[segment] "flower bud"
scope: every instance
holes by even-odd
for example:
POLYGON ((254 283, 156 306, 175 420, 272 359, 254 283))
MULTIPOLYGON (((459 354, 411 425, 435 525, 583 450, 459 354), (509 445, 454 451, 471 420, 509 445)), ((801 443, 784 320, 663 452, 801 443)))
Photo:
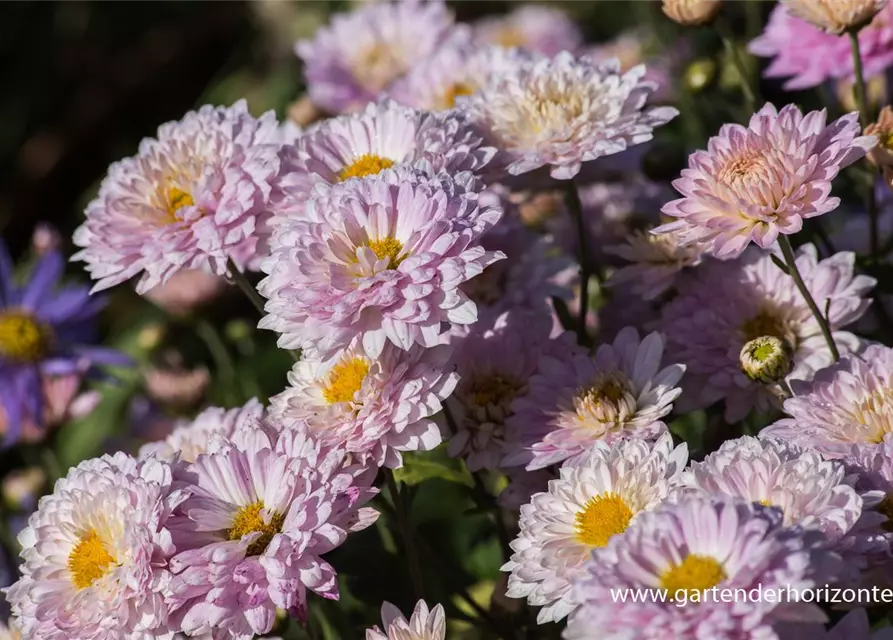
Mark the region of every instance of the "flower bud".
POLYGON ((828 33, 838 35, 851 30, 856 31, 871 22, 874 17, 886 4, 888 0, 781 0, 788 13, 828 33))
POLYGON ((662 8, 665 15, 679 24, 685 26, 698 26, 712 22, 717 15, 722 4, 721 0, 662 0, 662 8))
POLYGON ((686 88, 695 93, 700 91, 707 87, 716 77, 717 67, 716 63, 710 58, 700 58, 693 61, 686 69, 684 75, 684 81, 686 88))
POLYGON ((893 109, 886 105, 881 111, 877 121, 871 124, 865 128, 865 135, 872 135, 878 137, 878 143, 868 154, 868 160, 873 164, 881 168, 893 166, 893 109))
POLYGON ((741 369, 751 380, 765 384, 772 384, 783 380, 791 371, 793 367, 793 350, 789 342, 773 336, 763 336, 747 342, 741 350, 739 358, 741 369))

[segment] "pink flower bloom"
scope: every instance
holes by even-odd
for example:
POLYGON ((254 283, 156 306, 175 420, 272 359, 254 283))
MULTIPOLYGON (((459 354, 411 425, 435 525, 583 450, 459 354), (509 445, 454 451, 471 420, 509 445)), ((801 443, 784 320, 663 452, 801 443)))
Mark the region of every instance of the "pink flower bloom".
POLYGON ((416 605, 411 617, 408 621, 395 606, 387 602, 383 603, 381 610, 384 631, 377 626, 366 631, 366 640, 444 640, 446 636, 446 619, 442 605, 438 605, 430 610, 424 601, 420 600, 416 605))
POLYGON ((344 451, 328 450, 298 431, 286 430, 275 439, 263 427, 238 430, 232 439, 214 438, 210 451, 199 456, 180 478, 191 485, 192 493, 170 521, 178 553, 170 561, 172 576, 167 603, 182 631, 190 635, 226 630, 231 638, 247 639, 271 631, 278 607, 300 617, 306 616, 307 589, 331 599, 339 598, 335 570, 320 556, 343 543, 349 532, 361 529, 375 521, 378 512, 361 506, 375 494, 370 475, 359 467, 344 467, 344 451))
POLYGON ((479 205, 477 186, 469 173, 429 178, 404 167, 340 184, 306 203, 305 217, 290 222, 287 230, 282 226, 273 238, 272 255, 261 266, 270 275, 259 284, 259 291, 269 299, 260 326, 280 332, 280 347, 308 349, 308 355, 328 360, 357 338, 368 357, 378 358, 387 340, 406 351, 415 343, 428 347, 437 345, 446 324, 472 324, 477 318, 476 306, 458 287, 504 255, 486 251, 480 244, 480 237, 500 219, 501 211, 496 207, 479 205))
POLYGON ((369 357, 359 342, 347 349, 335 360, 328 363, 312 358, 304 358, 294 366, 288 377, 290 387, 271 399, 270 420, 280 427, 306 429, 326 447, 341 448, 354 455, 359 462, 394 468, 402 466, 402 451, 430 451, 442 442, 441 430, 432 417, 442 410, 441 402, 452 393, 459 377, 447 367, 451 349, 444 345, 426 348, 414 344, 407 352, 387 343, 378 358, 369 357))
POLYGON ((583 43, 583 37, 577 24, 562 10, 537 4, 525 4, 516 8, 509 14, 496 17, 486 17, 479 20, 474 24, 474 39, 481 45, 498 45, 504 47, 516 47, 547 56, 553 56, 563 51, 574 51, 583 43))
POLYGON ((772 247, 780 233, 790 235, 801 230, 804 219, 818 216, 833 210, 839 205, 839 198, 830 197, 831 183, 841 169, 863 157, 877 143, 874 136, 859 136, 858 113, 851 113, 826 126, 825 110, 803 115, 795 105, 788 105, 779 112, 768 102, 750 121, 748 127, 735 124, 723 125, 718 135, 709 139, 707 151, 697 151, 689 157, 689 166, 672 185, 685 197, 667 203, 662 209, 663 213, 679 219, 655 229, 655 233, 678 231, 684 239, 707 242, 717 257, 730 258, 741 254, 751 241, 764 248, 772 247))
POLYGON ((225 275, 229 257, 241 268, 254 268, 260 257, 257 253, 258 236, 266 221, 270 200, 280 178, 279 141, 278 126, 272 111, 255 120, 242 100, 229 107, 204 107, 158 129, 158 139, 143 139, 137 155, 112 164, 97 196, 86 208, 86 221, 75 233, 74 242, 83 249, 72 259, 87 262, 86 269, 97 282, 92 291, 102 290, 142 273, 136 289, 141 294, 165 282, 183 268, 203 268, 219 275, 225 275))
POLYGON ((319 29, 312 40, 301 40, 294 49, 304 62, 309 94, 314 103, 321 108, 335 114, 355 110, 374 100, 395 81, 409 71, 416 62, 430 54, 457 32, 452 15, 442 1, 422 2, 409 1, 370 3, 351 13, 335 15, 329 25, 319 29))
MULTIPOLYGON (((815 371, 831 363, 831 356, 819 327, 791 278, 782 272, 766 253, 753 249, 734 261, 705 263, 679 282, 679 295, 664 307, 659 325, 667 335, 669 358, 686 365, 685 391, 678 404, 682 411, 705 407, 719 400, 725 400, 725 418, 730 422, 741 420, 753 409, 766 409, 778 402, 764 386, 751 381, 740 371, 739 356, 742 347, 751 340, 767 335, 789 341, 794 353, 794 368, 787 380, 808 380, 815 371)), ((842 252, 819 262, 812 244, 799 248, 796 262, 808 289, 821 309, 828 305, 830 324, 837 347, 844 353, 858 349, 860 343, 856 336, 841 329, 859 318, 871 304, 866 296, 875 283, 874 279, 854 273, 854 254, 842 252)))
POLYGON ((673 108, 644 106, 655 85, 642 81, 646 69, 641 65, 621 74, 616 59, 597 64, 586 58, 575 59, 570 53, 563 52, 550 59, 535 59, 495 78, 492 83, 464 101, 461 106, 486 133, 488 142, 499 150, 496 162, 512 175, 520 175, 548 165, 553 179, 570 179, 578 174, 584 162, 618 153, 653 138, 653 129, 666 123, 679 113, 673 108))
MULTIPOLYGON (((854 79, 852 52, 848 35, 827 34, 807 22, 791 15, 785 6, 779 2, 774 9, 763 34, 749 44, 749 51, 755 55, 774 58, 765 72, 766 77, 777 78, 789 78, 784 85, 785 90, 805 89, 817 86, 830 79, 854 79)), ((880 75, 893 63, 893 5, 887 4, 868 26, 861 29, 858 35, 864 71, 867 79, 880 75)))
POLYGON ((27 526, 19 535, 24 563, 21 567, 22 577, 5 594, 24 637, 51 640, 104 640, 111 637, 133 640, 141 640, 147 637, 171 639, 173 635, 163 595, 170 579, 166 561, 175 551, 168 526, 170 513, 186 496, 185 491, 171 491, 171 471, 168 465, 154 460, 139 462, 123 453, 83 462, 57 483, 52 494, 41 499, 38 510, 30 518, 27 526))
POLYGON ((538 371, 530 380, 527 394, 515 400, 511 408, 513 415, 507 421, 507 452, 503 462, 506 466, 525 464, 532 470, 570 459, 569 465, 580 459, 595 442, 602 441, 611 444, 625 438, 655 439, 667 429, 661 419, 672 411, 672 402, 682 391, 676 386, 686 367, 676 364, 661 368, 665 338, 655 331, 640 340, 638 332, 630 326, 619 333, 613 343, 600 345, 593 357, 583 354, 559 359, 547 354, 540 359, 538 371))
POLYGON ((222 295, 227 287, 226 281, 222 277, 194 269, 184 269, 173 274, 165 283, 152 288, 145 293, 145 297, 169 313, 176 315, 187 315, 222 295))

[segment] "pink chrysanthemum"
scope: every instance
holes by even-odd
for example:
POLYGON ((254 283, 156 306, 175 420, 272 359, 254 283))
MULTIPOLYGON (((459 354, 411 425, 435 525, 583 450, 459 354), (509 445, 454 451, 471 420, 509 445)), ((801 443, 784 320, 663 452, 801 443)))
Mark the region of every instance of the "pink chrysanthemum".
POLYGON ((366 631, 366 640, 444 640, 446 636, 446 619, 442 605, 438 605, 430 610, 424 600, 419 600, 409 621, 402 614, 394 605, 387 602, 383 603, 381 610, 383 630, 376 626, 366 631))
MULTIPOLYGON (((772 78, 788 78, 783 87, 789 90, 805 89, 817 86, 831 79, 854 80, 853 61, 850 41, 847 35, 835 35, 824 32, 803 20, 792 16, 784 5, 780 3, 774 8, 763 34, 751 42, 748 48, 750 52, 759 56, 774 58, 764 74, 772 78)), ((864 71, 868 79, 882 74, 893 62, 893 4, 887 4, 868 26, 861 29, 858 34, 864 71)))
POLYGON ((859 136, 858 113, 850 113, 826 126, 826 111, 814 111, 804 116, 795 105, 788 105, 779 112, 768 102, 758 113, 753 115, 747 127, 736 124, 724 125, 717 136, 710 138, 706 151, 697 151, 689 157, 689 166, 672 185, 685 197, 667 203, 662 209, 663 213, 679 219, 655 229, 655 233, 678 231, 684 239, 709 242, 711 252, 719 258, 731 258, 741 254, 752 241, 764 248, 771 248, 780 233, 790 235, 802 230, 803 220, 829 212, 839 206, 839 198, 830 197, 831 183, 841 169, 863 157, 877 143, 874 136, 859 136))
POLYGON ((576 583, 574 598, 581 603, 563 637, 569 640, 662 640, 670 637, 676 640, 767 640, 778 638, 771 626, 780 620, 811 621, 824 616, 815 604, 786 600, 786 588, 798 593, 821 586, 837 573, 839 558, 821 547, 822 537, 818 532, 784 527, 780 510, 741 501, 692 499, 676 504, 667 504, 651 512, 642 513, 622 536, 614 536, 605 547, 595 550, 587 566, 588 574, 576 583), (775 598, 721 598, 722 591, 711 592, 712 587, 722 590, 782 590, 782 602, 775 598), (664 602, 658 597, 620 602, 618 591, 659 590, 665 594, 664 602))
POLYGON ((224 276, 229 258, 240 268, 255 268, 260 258, 257 251, 258 238, 268 216, 269 204, 280 180, 279 137, 277 121, 272 111, 255 120, 242 100, 229 107, 204 107, 158 129, 158 139, 143 139, 137 155, 112 164, 97 197, 86 208, 86 222, 74 233, 74 243, 83 248, 73 259, 87 262, 86 269, 97 282, 93 291, 105 289, 142 273, 136 289, 141 294, 165 282, 181 269, 202 268, 224 276))
POLYGON ((479 245, 481 236, 499 220, 502 211, 492 206, 479 206, 477 186, 469 173, 429 178, 407 168, 386 170, 361 180, 349 180, 307 202, 303 218, 292 221, 273 238, 272 255, 261 266, 270 275, 259 284, 259 291, 269 299, 260 326, 280 332, 280 347, 308 349, 309 355, 327 360, 359 336, 368 357, 378 358, 387 340, 407 351, 414 343, 429 347, 437 345, 446 323, 467 324, 476 321, 476 306, 458 287, 504 255, 487 251, 479 245))
POLYGON ((506 455, 502 463, 508 466, 526 464, 528 469, 537 469, 569 459, 578 461, 595 442, 602 441, 611 444, 625 438, 654 439, 667 430, 661 419, 672 411, 672 403, 681 392, 677 385, 685 370, 684 366, 675 364, 662 368, 664 337, 655 331, 641 339, 635 329, 628 327, 620 332, 612 344, 602 344, 593 357, 583 354, 559 359, 547 354, 541 357, 537 374, 531 377, 526 395, 517 399, 510 408, 514 414, 507 420, 506 455))
POLYGON ((275 440, 264 428, 247 428, 236 432, 232 439, 214 438, 209 453, 201 454, 180 479, 191 486, 192 495, 179 507, 170 524, 178 553, 170 561, 172 576, 168 599, 172 616, 184 632, 191 635, 225 629, 229 637, 246 640, 271 631, 277 607, 305 618, 307 590, 337 600, 338 592, 335 570, 320 556, 343 543, 348 533, 369 526, 379 514, 373 509, 362 507, 377 491, 369 486, 373 478, 359 466, 346 467, 344 450, 327 450, 298 430, 284 430, 275 440))
POLYGON ((458 328, 451 332, 449 340, 454 349, 454 365, 460 380, 455 392, 447 402, 457 432, 451 435, 448 451, 450 455, 464 458, 469 469, 473 472, 483 468, 497 469, 504 453, 506 420, 512 413, 511 407, 514 400, 527 392, 529 378, 536 371, 541 354, 548 353, 559 359, 575 352, 572 336, 568 334, 559 339, 549 340, 552 327, 551 317, 545 310, 538 312, 515 309, 504 313, 489 310, 474 325, 458 328))
POLYGON ((560 470, 560 478, 549 482, 548 491, 536 494, 520 511, 520 534, 511 544, 514 553, 501 570, 510 572, 507 593, 509 597, 526 598, 529 605, 540 606, 537 623, 558 622, 575 609, 570 590, 573 580, 586 573, 583 568, 593 549, 605 546, 612 537, 622 534, 641 512, 654 508, 667 497, 672 481, 684 469, 687 459, 687 445, 673 447, 671 436, 666 432, 654 443, 638 440, 628 440, 613 446, 598 441, 577 466, 565 465, 560 470))
POLYGON ((242 407, 231 409, 212 407, 205 409, 192 420, 178 420, 172 432, 163 440, 145 444, 140 448, 138 458, 143 459, 153 457, 170 462, 176 460, 191 463, 201 454, 207 452, 211 439, 215 434, 225 437, 231 437, 237 429, 253 426, 260 424, 264 417, 264 406, 256 399, 252 399, 242 407))
POLYGON ((488 142, 499 150, 496 162, 513 175, 520 175, 548 164, 552 178, 569 179, 577 175, 583 163, 617 153, 652 139, 654 128, 664 124, 677 115, 678 111, 669 107, 646 107, 645 103, 656 86, 642 80, 646 67, 638 66, 621 75, 616 59, 597 64, 586 58, 575 59, 570 53, 563 52, 551 59, 536 59, 518 66, 514 72, 500 75, 492 83, 464 101, 461 106, 486 134, 488 142))
POLYGON ((566 13, 556 8, 533 4, 526 4, 515 9, 507 15, 482 18, 474 24, 474 37, 476 42, 483 45, 498 45, 504 47, 516 47, 548 56, 553 56, 563 51, 574 51, 582 44, 583 38, 578 26, 566 13))
POLYGON ((761 434, 795 442, 805 448, 816 450, 828 457, 840 458, 850 455, 853 444, 870 450, 881 446, 888 434, 893 434, 893 349, 880 345, 870 345, 860 354, 842 358, 838 363, 818 371, 812 382, 793 382, 794 397, 785 401, 784 410, 792 418, 785 418, 764 429, 761 434))
POLYGON ((434 51, 458 32, 452 15, 441 1, 424 2, 410 1, 371 3, 350 13, 334 15, 329 25, 319 29, 312 40, 299 41, 294 49, 304 62, 309 95, 317 106, 336 114, 355 110, 378 98, 381 92, 411 69, 414 64, 434 51))
POLYGON ((304 358, 294 366, 288 377, 290 387, 271 399, 270 418, 277 426, 306 429, 325 446, 344 448, 361 462, 398 469, 402 464, 401 451, 428 451, 442 442, 441 430, 432 417, 442 409, 441 403, 454 389, 459 377, 447 369, 450 348, 444 345, 427 348, 415 345, 405 352, 388 343, 377 358, 368 357, 359 343, 342 352, 336 361, 327 363, 311 358, 304 358))
POLYGON ((187 496, 182 490, 171 491, 171 469, 167 464, 154 460, 139 462, 123 453, 83 462, 57 483, 52 494, 41 499, 38 508, 18 538, 22 548, 22 577, 5 593, 24 637, 45 640, 105 640, 112 637, 130 640, 174 637, 163 596, 170 579, 166 561, 175 551, 168 528, 170 511, 187 496))
MULTIPOLYGON (((794 368, 788 380, 808 379, 817 370, 831 363, 831 355, 818 325, 791 278, 782 272, 766 253, 753 249, 737 260, 728 262, 710 261, 679 282, 679 295, 665 306, 659 325, 667 335, 669 358, 687 365, 685 392, 679 403, 681 411, 704 407, 724 398, 726 419, 732 423, 742 419, 754 408, 765 409, 777 401, 765 387, 749 380, 740 370, 739 353, 748 341, 767 335, 788 341, 794 352, 794 368)), ((858 319, 870 305, 870 299, 864 298, 876 282, 871 278, 854 274, 854 254, 842 252, 819 262, 812 244, 799 248, 796 263, 807 287, 820 309, 828 308, 829 320, 838 349, 845 354, 859 348, 858 337, 839 329, 858 319)))

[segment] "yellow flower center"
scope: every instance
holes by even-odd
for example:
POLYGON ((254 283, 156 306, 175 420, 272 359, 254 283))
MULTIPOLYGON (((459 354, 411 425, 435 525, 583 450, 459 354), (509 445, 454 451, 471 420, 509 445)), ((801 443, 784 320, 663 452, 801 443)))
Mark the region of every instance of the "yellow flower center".
POLYGON ((735 156, 729 159, 719 172, 717 177, 719 181, 727 185, 735 185, 755 175, 760 174, 764 171, 766 161, 762 153, 752 149, 743 151, 740 155, 735 156))
POLYGON ((190 206, 194 206, 194 201, 192 196, 187 192, 177 187, 172 186, 167 189, 167 205, 169 214, 173 217, 175 217, 178 210, 183 207, 190 206))
POLYGON ((351 68, 358 81, 367 89, 374 93, 381 91, 397 77, 401 75, 407 70, 402 51, 391 41, 378 41, 358 51, 358 55, 354 58, 351 68))
POLYGON ((696 554, 692 554, 687 556, 681 564, 673 565, 660 575, 660 587, 665 590, 671 600, 675 599, 675 595, 682 592, 686 593, 687 600, 692 600, 695 592, 700 593, 715 586, 727 578, 725 571, 721 563, 711 557, 696 554))
POLYGON ((263 501, 258 501, 240 509, 235 516, 231 527, 228 531, 228 540, 240 540, 245 536, 255 532, 262 532, 260 536, 249 546, 247 551, 249 556, 261 555, 275 535, 280 532, 285 516, 281 514, 275 513, 270 517, 269 522, 264 522, 261 512, 264 508, 263 501))
POLYGON ((339 181, 345 181, 351 178, 360 178, 376 174, 394 165, 394 161, 374 154, 365 154, 355 159, 352 163, 344 167, 339 174, 339 181))
POLYGON ((765 507, 769 507, 773 506, 770 500, 768 499, 762 499, 758 501, 759 504, 765 507))
POLYGON ((496 44, 506 48, 521 47, 525 45, 525 39, 524 35, 518 28, 507 26, 500 29, 496 35, 496 44))
POLYGON ((876 510, 883 515, 887 517, 887 521, 881 525, 887 532, 893 532, 893 494, 888 493, 881 502, 877 505, 876 510))
POLYGON ((443 99, 443 109, 449 109, 455 107, 456 97, 470 95, 474 93, 474 88, 466 83, 458 82, 449 87, 445 93, 443 99))
POLYGON ((50 328, 40 322, 30 314, 24 311, 8 310, 0 313, 0 357, 19 362, 35 362, 44 357, 49 349, 52 338, 50 328))
POLYGON ((624 500, 618 495, 611 492, 591 498, 584 508, 576 514, 575 519, 576 538, 581 543, 595 547, 604 547, 612 536, 624 532, 629 524, 633 516, 633 512, 624 500))
POLYGON ((69 555, 68 566, 72 582, 78 589, 89 587, 106 573, 110 566, 116 564, 116 560, 107 550, 103 542, 95 530, 91 529, 79 537, 79 541, 69 555))
POLYGON ((369 364, 365 359, 355 357, 341 362, 334 366, 329 375, 326 387, 323 392, 324 399, 330 404, 353 401, 355 395, 361 388, 364 380, 369 370, 369 364))
POLYGON ((406 256, 399 256, 403 249, 403 244, 395 238, 388 237, 382 239, 371 241, 366 245, 372 250, 378 260, 388 258, 388 269, 396 269, 402 262, 406 256))
POLYGON ((574 400, 578 419, 583 422, 592 421, 604 425, 618 425, 623 423, 636 413, 636 401, 630 382, 622 372, 615 371, 609 373, 599 374, 589 387, 580 390, 574 400))
POLYGON ((515 378, 499 373, 492 374, 473 378, 469 386, 469 395, 476 406, 483 407, 490 405, 500 405, 513 399, 522 388, 523 384, 515 378))
POLYGON ((883 148, 887 150, 893 150, 893 130, 889 131, 884 133, 886 134, 880 137, 880 143, 883 148))
POLYGON ((766 336, 771 336, 783 340, 788 340, 793 346, 795 337, 785 321, 777 314, 770 311, 764 310, 746 321, 742 324, 741 329, 745 343, 766 336))

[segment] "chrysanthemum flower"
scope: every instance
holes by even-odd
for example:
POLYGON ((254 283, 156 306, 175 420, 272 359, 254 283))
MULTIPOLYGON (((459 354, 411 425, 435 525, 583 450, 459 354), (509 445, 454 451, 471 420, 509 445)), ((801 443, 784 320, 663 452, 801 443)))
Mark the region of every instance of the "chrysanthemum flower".
POLYGON ((139 459, 153 457, 167 461, 177 460, 190 463, 196 460, 199 455, 207 451, 211 440, 215 434, 225 437, 231 437, 237 429, 260 424, 264 416, 264 406, 256 399, 251 399, 242 407, 227 409, 219 407, 210 407, 202 411, 192 420, 179 420, 173 430, 164 440, 143 445, 139 451, 139 459))
POLYGON ((497 163, 513 175, 520 175, 548 164, 552 178, 569 179, 576 175, 584 162, 623 151, 630 147, 652 139, 654 128, 671 120, 679 112, 669 107, 646 107, 645 103, 656 86, 642 80, 646 69, 641 65, 621 74, 616 59, 597 64, 586 58, 575 59, 570 53, 563 52, 551 59, 538 59, 518 66, 514 73, 501 74, 490 85, 463 101, 462 107, 486 133, 488 142, 498 149, 497 163))
POLYGON ((431 418, 442 409, 441 403, 454 389, 459 377, 447 369, 451 349, 444 345, 429 348, 413 345, 407 352, 387 343, 378 358, 368 357, 361 344, 355 344, 330 363, 307 357, 296 363, 288 376, 290 387, 271 399, 270 418, 278 427, 306 429, 325 446, 344 448, 361 462, 398 469, 402 464, 401 451, 428 451, 442 442, 439 425, 431 418))
POLYGON ((327 360, 355 339, 361 340, 367 357, 378 358, 387 340, 406 351, 415 343, 428 347, 438 345, 445 323, 466 324, 476 321, 476 306, 458 287, 504 255, 487 251, 479 244, 481 236, 498 221, 502 211, 492 206, 479 206, 477 186, 469 173, 431 178, 405 168, 387 170, 360 180, 349 180, 308 202, 302 219, 290 221, 289 231, 276 234, 271 257, 261 266, 270 275, 259 284, 259 291, 269 299, 260 326, 280 332, 279 346, 306 349, 309 355, 327 360))
POLYGON ((181 479, 191 485, 192 494, 176 512, 170 523, 178 553, 170 561, 172 576, 168 599, 173 617, 184 633, 192 635, 225 628, 232 638, 248 638, 271 631, 278 608, 305 618, 307 589, 336 600, 338 593, 335 570, 320 556, 343 543, 349 531, 358 530, 374 522, 378 512, 361 506, 377 492, 369 486, 372 479, 361 467, 344 467, 344 450, 326 450, 298 430, 285 430, 275 440, 263 427, 238 430, 232 439, 214 438, 210 451, 198 457, 181 479))
POLYGON ((868 346, 860 355, 844 356, 838 363, 817 372, 811 382, 794 381, 792 385, 795 395, 784 402, 784 410, 789 416, 764 429, 760 434, 791 441, 809 449, 814 449, 826 456, 837 458, 850 455, 852 445, 858 445, 869 449, 881 445, 888 434, 893 434, 893 398, 889 391, 893 385, 893 349, 877 344, 868 346))
POLYGON ((886 5, 888 0, 781 0, 783 4, 791 15, 801 19, 828 33, 839 35, 849 30, 858 29, 869 23, 880 10, 886 5))
POLYGON ((719 12, 722 5, 722 0, 662 0, 662 9, 665 15, 679 24, 686 26, 698 26, 712 22, 719 12))
POLYGON ((5 445, 18 439, 25 424, 37 427, 43 426, 49 414, 48 409, 67 409, 67 407, 53 407, 48 392, 54 381, 62 377, 74 383, 67 400, 72 400, 81 377, 95 370, 97 365, 127 365, 130 361, 124 355, 103 347, 95 346, 95 318, 106 303, 102 297, 90 297, 88 286, 58 286, 64 270, 64 259, 59 252, 53 251, 42 256, 33 269, 26 283, 20 285, 14 280, 13 266, 4 243, 0 242, 0 399, 5 445))
POLYGON ((709 140, 708 149, 695 152, 689 159, 689 166, 673 184, 684 197, 668 203, 662 208, 663 213, 679 219, 655 229, 656 233, 678 231, 684 239, 709 242, 711 252, 722 259, 738 256, 752 241, 764 248, 771 248, 780 233, 788 235, 801 231, 804 219, 818 216, 837 208, 840 198, 830 197, 831 183, 841 169, 863 157, 877 143, 873 136, 859 136, 858 113, 849 113, 827 126, 825 110, 803 115, 795 105, 788 105, 779 112, 768 102, 750 121, 748 127, 735 124, 724 125, 718 135, 709 140))
POLYGON ((823 615, 815 604, 786 600, 785 589, 800 592, 821 586, 834 576, 839 564, 835 555, 821 547, 821 535, 813 531, 783 527, 781 511, 742 501, 690 499, 678 504, 666 504, 653 511, 641 514, 622 536, 614 536, 604 548, 596 549, 586 567, 588 574, 576 583, 574 598, 581 603, 564 635, 568 640, 601 639, 648 640, 673 639, 758 640, 776 638, 771 626, 780 620, 811 621, 823 615), (773 598, 719 598, 723 592, 711 592, 713 588, 734 590, 782 590, 782 603, 773 598), (622 601, 616 595, 619 590, 661 590, 666 596, 622 601))
POLYGON ((267 219, 270 200, 280 179, 279 140, 278 124, 272 111, 255 120, 242 100, 229 107, 206 106, 158 129, 158 139, 143 139, 137 155, 112 164, 100 187, 99 195, 87 206, 85 223, 74 233, 74 243, 83 248, 72 259, 87 262, 86 269, 96 281, 93 291, 105 289, 141 273, 136 289, 140 294, 162 284, 183 268, 201 268, 224 276, 229 258, 241 269, 257 267, 259 234, 267 219))
POLYGON ((198 269, 184 269, 173 274, 166 282, 147 291, 145 297, 169 313, 177 315, 187 315, 220 296, 227 287, 226 282, 223 278, 198 269))
POLYGON ((390 603, 384 602, 381 609, 383 630, 376 626, 366 631, 366 640, 444 640, 446 636, 446 619, 442 605, 436 605, 433 609, 429 609, 425 601, 421 600, 416 604, 411 617, 408 621, 398 609, 390 603))
POLYGON ((355 110, 378 98, 381 92, 412 68, 414 64, 434 51, 456 33, 453 17, 442 1, 423 2, 411 1, 371 3, 351 13, 334 15, 329 25, 319 29, 312 40, 301 40, 294 49, 304 62, 309 95, 316 105, 329 112, 336 114, 355 110))
POLYGON ((671 411, 673 401, 682 391, 677 385, 685 370, 684 366, 675 364, 662 368, 664 337, 655 331, 641 339, 635 328, 627 327, 618 334, 613 343, 601 345, 593 357, 582 355, 559 359, 546 354, 540 360, 538 371, 530 380, 527 394, 515 400, 511 408, 514 413, 507 421, 507 453, 503 461, 506 466, 526 464, 528 469, 538 469, 567 459, 580 460, 594 443, 601 441, 611 444, 625 438, 654 439, 667 430, 661 419, 671 411))
POLYGON ((446 402, 458 432, 451 434, 448 451, 450 455, 464 458, 471 472, 486 468, 497 469, 504 453, 506 419, 512 415, 512 402, 527 392, 529 378, 536 372, 541 354, 548 353, 557 358, 564 358, 577 351, 569 334, 561 339, 549 340, 552 327, 551 317, 546 311, 536 312, 515 309, 502 313, 488 311, 473 325, 458 328, 451 332, 449 341, 454 350, 453 362, 460 379, 454 395, 446 402))
POLYGON ((139 462, 123 453, 83 462, 57 483, 52 494, 41 499, 39 506, 18 538, 22 548, 22 577, 5 593, 24 637, 55 640, 123 638, 129 640, 173 637, 163 596, 170 578, 166 562, 174 551, 168 526, 171 510, 187 496, 183 491, 171 491, 171 471, 167 464, 153 460, 139 462))
POLYGON ((682 471, 687 461, 687 445, 673 448, 671 435, 666 433, 653 443, 637 440, 624 441, 613 447, 601 442, 596 443, 576 466, 566 465, 560 469, 560 478, 549 482, 548 492, 535 494, 529 503, 521 507, 520 534, 511 544, 514 553, 501 570, 510 572, 507 596, 527 599, 528 604, 541 607, 537 623, 558 622, 575 608, 570 594, 573 580, 585 573, 583 566, 593 549, 604 547, 612 537, 625 531, 640 513, 653 508, 667 497, 672 480, 682 471))
POLYGON ((629 291, 647 300, 651 300, 658 297, 672 287, 679 273, 685 268, 700 264, 706 246, 701 242, 684 243, 678 233, 670 232, 657 235, 644 231, 637 231, 628 236, 625 244, 607 247, 606 252, 620 257, 631 263, 615 271, 607 283, 608 287, 629 287, 629 291))
MULTIPOLYGON (((705 263, 679 282, 679 295, 664 307, 660 326, 667 336, 669 359, 687 365, 685 392, 679 402, 681 410, 704 407, 724 398, 726 419, 733 423, 746 416, 753 408, 766 409, 776 401, 765 387, 749 380, 739 367, 739 353, 748 341, 767 335, 788 341, 793 349, 794 366, 788 380, 806 380, 817 370, 831 363, 831 356, 818 325, 791 278, 782 272, 767 254, 754 249, 735 261, 705 263)), ((837 347, 843 354, 857 349, 860 343, 856 336, 840 329, 860 318, 871 302, 865 297, 874 285, 874 279, 862 275, 854 276, 854 254, 842 252, 819 262, 813 245, 805 245, 798 250, 797 266, 809 291, 821 309, 828 308, 829 321, 837 347)))
POLYGON ((526 4, 520 6, 507 15, 482 18, 474 24, 474 37, 476 42, 483 45, 497 45, 508 48, 514 47, 549 56, 553 56, 563 51, 574 51, 582 44, 583 38, 578 26, 564 11, 542 5, 526 4))
MULTIPOLYGON (((803 20, 792 15, 786 6, 780 3, 774 8, 764 32, 749 44, 749 51, 755 55, 774 58, 763 74, 768 78, 788 78, 783 87, 788 90, 806 89, 817 86, 828 80, 841 78, 853 81, 854 73, 851 45, 847 35, 837 35, 826 33, 803 20)), ((867 79, 881 75, 893 62, 893 4, 888 3, 869 25, 859 31, 858 36, 864 72, 867 79)), ((838 1, 832 0, 832 4, 844 4, 838 1)))

